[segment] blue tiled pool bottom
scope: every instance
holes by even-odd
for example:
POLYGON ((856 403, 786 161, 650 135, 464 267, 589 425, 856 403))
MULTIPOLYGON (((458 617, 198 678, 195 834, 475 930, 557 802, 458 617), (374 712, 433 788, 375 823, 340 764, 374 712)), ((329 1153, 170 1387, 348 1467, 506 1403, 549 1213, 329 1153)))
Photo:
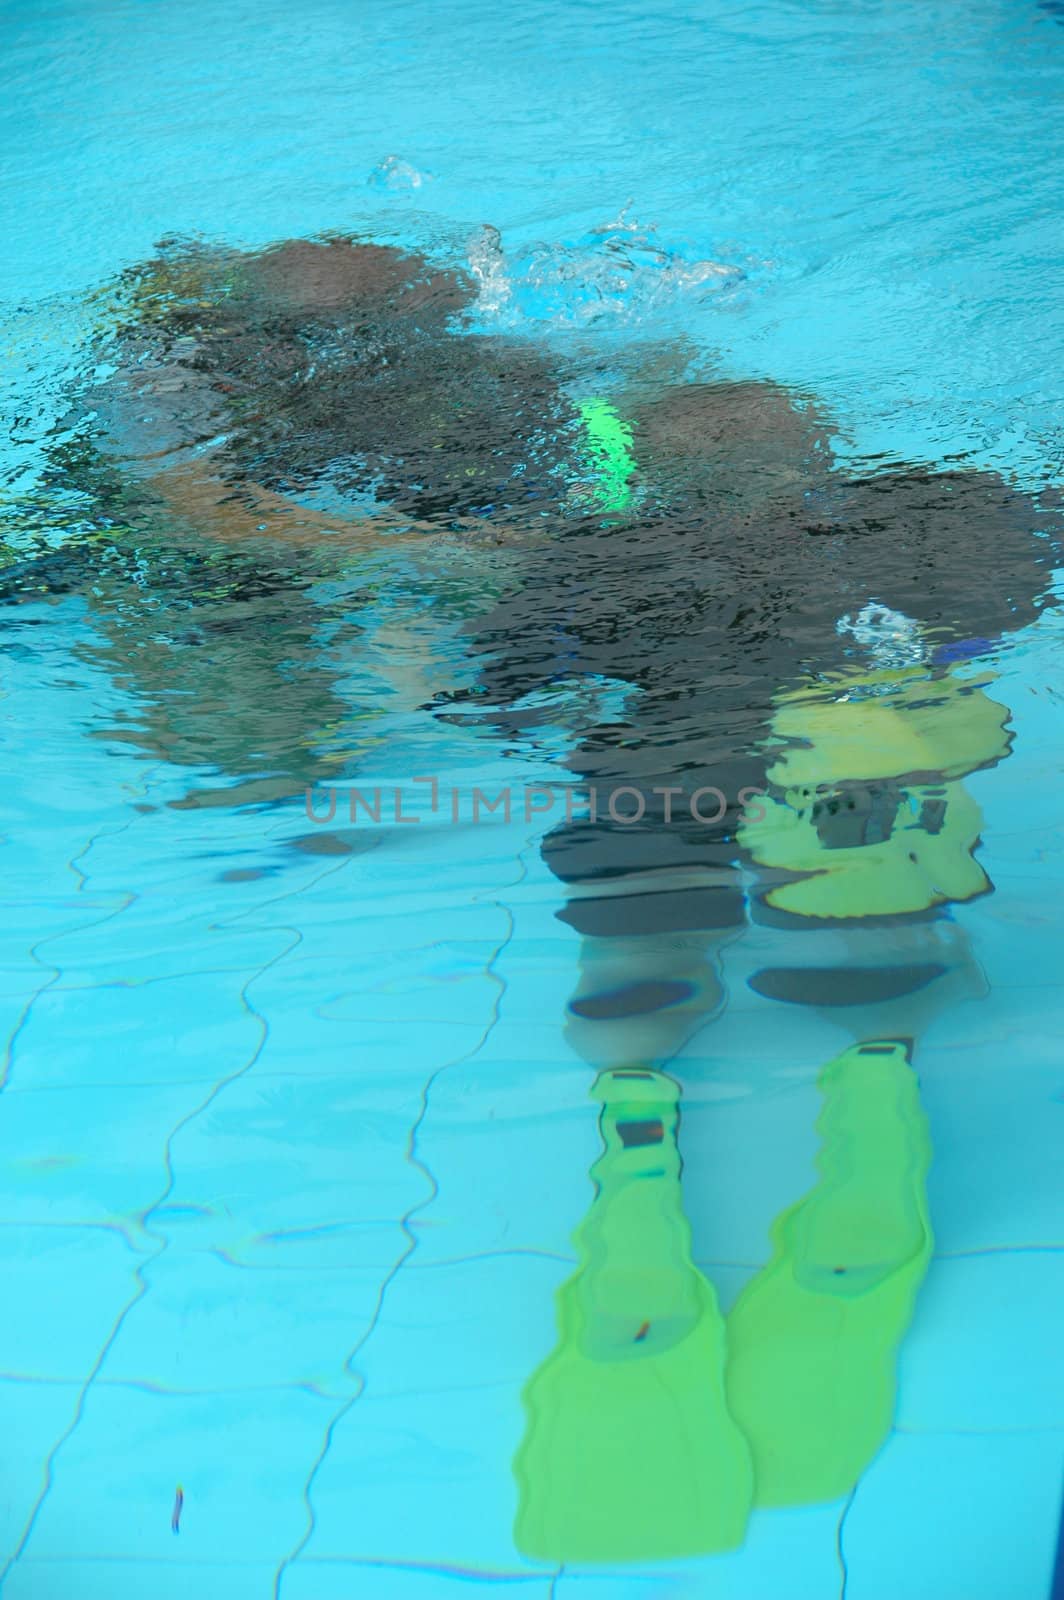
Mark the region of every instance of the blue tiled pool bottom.
MULTIPOLYGON (((0 1330, 0 1591, 6 1600, 243 1600, 425 1600, 470 1593, 645 1600, 1053 1600, 1062 1485, 1060 1067, 1058 620, 1049 612, 1002 661, 995 692, 1011 710, 1014 753, 967 780, 985 818, 978 858, 995 891, 953 911, 985 982, 919 1039, 913 1058, 933 1152, 927 1190, 935 1250, 899 1354, 893 1430, 851 1495, 822 1505, 754 1511, 739 1550, 622 1567, 534 1562, 514 1538, 526 1385, 557 1346, 556 1296, 573 1271, 602 1146, 591 1072, 562 1037, 580 945, 540 852, 543 818, 356 831, 348 854, 292 846, 315 831, 298 801, 272 810, 176 807, 199 778, 114 737, 133 701, 92 656, 93 622, 77 602, 19 606, 3 660, 5 771, 0 830, 6 901, 0 972, 7 1044, 0 1114, 5 1311, 0 1330)), ((12 19, 8 147, 20 153, 2 313, 16 426, 4 447, 5 495, 31 497, 89 318, 87 294, 171 233, 251 244, 345 228, 481 263, 483 328, 600 344, 620 364, 649 337, 711 352, 725 377, 765 377, 821 397, 840 420, 839 456, 858 462, 961 460, 1033 487, 1058 480, 1060 317, 1053 224, 1064 40, 1050 6, 1002 0, 791 4, 493 9, 465 0, 441 20, 419 0, 390 5, 162 9, 68 0, 12 19), (734 263, 736 275, 705 293, 704 263, 734 263)), ((778 946, 751 925, 721 955, 725 1008, 669 1065, 681 1087, 682 1191, 694 1261, 727 1312, 771 1255, 770 1227, 816 1180, 818 1073, 850 1041, 828 1018, 766 1001, 749 983, 778 946)), ((512 749, 402 701, 386 713, 378 779, 387 786, 428 771, 465 790, 551 782, 564 751, 547 741, 512 749)))

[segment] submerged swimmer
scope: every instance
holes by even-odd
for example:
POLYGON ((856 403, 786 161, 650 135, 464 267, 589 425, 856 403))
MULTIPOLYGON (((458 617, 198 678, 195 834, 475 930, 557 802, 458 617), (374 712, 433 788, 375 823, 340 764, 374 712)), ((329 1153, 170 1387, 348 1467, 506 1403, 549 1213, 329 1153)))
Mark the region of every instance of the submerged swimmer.
MULTIPOLYGON (((351 767, 373 736, 373 706, 359 719, 338 684, 364 646, 389 583, 427 586, 472 651, 476 685, 456 690, 439 660, 411 668, 410 703, 469 697, 501 728, 534 691, 592 680, 627 686, 622 717, 570 725, 569 773, 606 796, 625 787, 641 816, 565 822, 546 836, 545 857, 568 894, 560 916, 581 935, 580 978, 567 1018, 572 1044, 598 1071, 604 1142, 598 1197, 581 1234, 581 1270, 561 1296, 559 1351, 529 1389, 530 1430, 521 1458, 523 1545, 553 1561, 667 1554, 736 1541, 754 1497, 769 1505, 844 1493, 879 1444, 892 1401, 891 1359, 932 1248, 923 1187, 929 1148, 906 1043, 973 976, 973 965, 948 908, 990 887, 973 855, 981 822, 963 779, 1008 754, 1007 714, 974 666, 1004 636, 1036 619, 1057 552, 1052 513, 990 472, 897 466, 855 479, 832 458, 830 422, 815 405, 767 382, 664 383, 638 373, 604 392, 534 345, 462 331, 470 284, 411 255, 340 239, 249 254, 177 249, 129 277, 110 379, 93 398, 95 442, 76 470, 103 510, 97 537, 64 555, 66 582, 90 591, 109 663, 148 709, 131 736, 185 765, 207 765, 240 785, 215 791, 218 803, 276 800, 351 767), (664 1068, 721 1004, 718 953, 754 920, 775 952, 752 983, 781 1006, 830 1010, 855 1042, 823 1071, 821 1182, 777 1224, 774 1258, 741 1298, 725 1340, 711 1290, 694 1270, 681 1200, 675 1085, 664 1068), (476 552, 451 590, 422 556, 444 548, 476 552), (699 1432, 662 1420, 662 1392, 699 1432), (684 803, 698 789, 722 798, 696 816, 684 803)), ((684 1182, 697 1226, 698 1152, 687 1145, 684 1182)))
MULTIPOLYGON (((414 564, 436 549, 478 551, 447 590, 454 622, 465 617, 482 700, 501 710, 543 685, 606 678, 630 686, 623 720, 583 726, 569 766, 585 782, 639 790, 642 820, 574 822, 549 835, 546 857, 572 892, 565 917, 590 938, 639 939, 733 928, 744 915, 734 867, 759 847, 740 835, 742 792, 766 788, 803 702, 785 698, 800 690, 845 697, 847 674, 904 670, 944 692, 957 661, 1036 617, 1054 551, 1045 510, 989 472, 895 467, 856 482, 842 474, 830 455, 831 424, 814 405, 766 382, 665 383, 645 375, 596 394, 583 371, 526 341, 469 333, 462 323, 475 291, 467 275, 390 247, 335 237, 288 243, 255 253, 172 244, 124 277, 113 300, 108 376, 85 396, 81 445, 58 453, 54 478, 84 491, 97 512, 94 535, 8 576, 7 589, 84 588, 110 637, 113 663, 148 693, 167 672, 211 676, 203 638, 224 636, 230 705, 260 706, 288 669, 328 686, 317 622, 334 622, 336 677, 365 617, 358 580, 378 592, 397 576, 400 550, 411 585, 440 578, 414 564), (718 822, 664 819, 669 787, 720 789, 727 804, 718 822), (157 668, 141 638, 138 594, 162 609, 157 668), (327 576, 339 600, 308 593, 327 576)), ((814 831, 836 867, 845 829, 896 836, 907 773, 875 774, 834 771, 814 831)), ((286 773, 279 735, 263 729, 242 760, 236 722, 207 760, 298 793, 316 767, 310 750, 286 773)), ((326 687, 323 726, 343 719, 342 702, 326 687)), ((929 806, 923 836, 950 826, 929 806)), ((308 704, 299 733, 312 741, 316 722, 308 704)), ((602 1012, 589 993, 574 1014, 602 1012)))
POLYGON ((215 536, 288 538, 337 526, 350 540, 383 526, 441 526, 498 512, 511 519, 546 496, 544 473, 557 463, 536 445, 558 418, 557 374, 530 345, 457 333, 454 325, 475 295, 465 276, 393 248, 338 238, 319 242, 293 241, 253 255, 218 250, 174 251, 127 275, 111 379, 93 395, 95 445, 177 510, 185 510, 215 536))
POLYGON ((96 528, 90 534, 6 572, 6 590, 17 597, 75 590, 86 595, 100 636, 94 656, 134 692, 128 722, 116 732, 187 768, 212 768, 217 777, 192 789, 190 805, 265 803, 301 795, 308 785, 351 772, 376 741, 379 703, 418 705, 454 681, 418 647, 418 612, 430 587, 437 633, 467 614, 479 584, 498 593, 505 554, 470 562, 467 549, 494 541, 503 511, 506 529, 542 515, 559 461, 550 430, 563 411, 555 370, 531 346, 452 331, 474 291, 463 275, 399 250, 345 239, 291 242, 256 254, 169 245, 156 259, 126 274, 110 297, 110 333, 99 353, 106 376, 86 393, 51 470, 55 488, 80 490, 96 528), (340 689, 355 663, 387 660, 387 683, 368 669, 364 683, 340 689), (425 570, 439 547, 447 548, 446 572, 425 570))

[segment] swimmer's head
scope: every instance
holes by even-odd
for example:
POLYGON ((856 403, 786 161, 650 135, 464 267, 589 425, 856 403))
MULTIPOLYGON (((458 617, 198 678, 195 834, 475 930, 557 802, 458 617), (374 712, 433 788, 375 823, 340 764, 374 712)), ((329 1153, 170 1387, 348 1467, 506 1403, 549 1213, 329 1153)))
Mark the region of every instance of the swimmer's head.
POLYGON ((420 253, 339 236, 315 240, 287 240, 251 253, 179 239, 161 241, 155 257, 124 274, 119 282, 119 306, 141 323, 175 326, 185 323, 232 322, 235 313, 238 324, 302 325, 308 322, 365 319, 377 323, 408 317, 415 325, 440 329, 474 299, 473 287, 461 273, 432 264, 420 253))
POLYGON ((289 240, 242 259, 234 276, 237 292, 274 304, 287 311, 355 313, 360 310, 443 319, 461 310, 474 296, 469 282, 456 272, 431 265, 419 254, 339 236, 322 240, 289 240))
POLYGON ((808 491, 824 478, 830 465, 829 430, 819 412, 779 386, 764 381, 681 383, 645 399, 634 411, 634 448, 642 467, 666 499, 697 497, 723 506, 730 502, 763 504, 775 494, 808 491))

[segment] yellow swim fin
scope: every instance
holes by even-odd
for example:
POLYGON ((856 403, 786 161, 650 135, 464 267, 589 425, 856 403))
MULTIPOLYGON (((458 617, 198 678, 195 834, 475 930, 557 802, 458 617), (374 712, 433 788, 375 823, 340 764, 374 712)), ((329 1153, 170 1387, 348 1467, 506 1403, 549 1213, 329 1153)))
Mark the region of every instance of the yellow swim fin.
POLYGON ((823 1110, 817 1126, 822 1135, 819 1184, 774 1224, 774 1257, 741 1294, 728 1318, 728 1407, 749 1441, 754 1460, 755 1503, 766 1507, 831 1501, 848 1493, 883 1443, 891 1426, 895 1400, 895 1357, 934 1248, 924 1186, 932 1150, 906 1043, 872 1040, 850 1048, 822 1069, 823 1110))
POLYGON ((713 1289, 691 1261, 689 1228, 682 1207, 676 1134, 678 1086, 664 1074, 639 1067, 600 1073, 593 1092, 602 1103, 603 1153, 593 1170, 598 1193, 576 1236, 580 1266, 557 1293, 559 1343, 524 1391, 527 1428, 515 1462, 520 1500, 515 1533, 517 1547, 534 1559, 564 1564, 649 1561, 732 1548, 742 1543, 751 1501, 752 1475, 747 1445, 728 1413, 724 1390, 724 1326, 713 1289))
POLYGON ((765 902, 777 910, 808 919, 852 919, 913 914, 944 903, 968 901, 991 887, 974 855, 983 822, 979 807, 959 781, 965 774, 1000 761, 1009 750, 1008 710, 983 692, 988 682, 932 678, 919 668, 840 678, 831 691, 801 691, 779 696, 772 723, 777 755, 767 771, 770 792, 760 802, 759 821, 742 823, 738 840, 758 864, 794 875, 764 891, 765 902))

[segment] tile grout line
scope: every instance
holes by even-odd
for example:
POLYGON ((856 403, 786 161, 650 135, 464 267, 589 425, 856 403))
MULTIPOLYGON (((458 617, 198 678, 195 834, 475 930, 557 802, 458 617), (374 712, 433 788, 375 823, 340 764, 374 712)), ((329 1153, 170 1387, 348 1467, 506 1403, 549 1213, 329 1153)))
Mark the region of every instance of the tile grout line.
POLYGON ((849 1569, 844 1549, 844 1535, 846 1523, 855 1500, 860 1480, 852 1488, 840 1515, 836 1532, 836 1553, 841 1575, 841 1583, 839 1593, 839 1600, 846 1600, 849 1580, 849 1569))

